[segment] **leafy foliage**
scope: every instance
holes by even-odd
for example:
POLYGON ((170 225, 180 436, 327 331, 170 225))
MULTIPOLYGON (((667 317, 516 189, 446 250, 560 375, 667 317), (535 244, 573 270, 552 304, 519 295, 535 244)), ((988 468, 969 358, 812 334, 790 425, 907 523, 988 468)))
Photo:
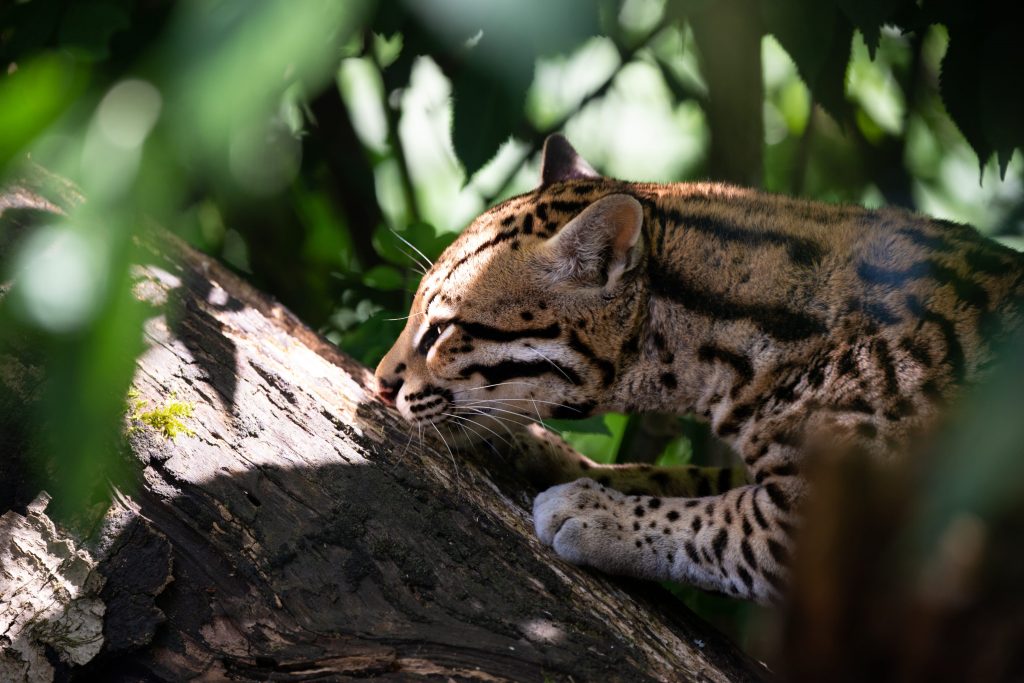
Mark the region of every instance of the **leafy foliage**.
MULTIPOLYGON (((536 185, 539 146, 547 133, 562 128, 598 170, 629 179, 666 181, 707 178, 723 139, 708 132, 751 123, 764 134, 749 151, 769 190, 833 201, 899 204, 974 225, 1011 245, 1024 246, 1024 93, 1015 80, 1024 65, 1010 3, 894 0, 600 0, 409 0, 403 2, 106 0, 24 0, 0 6, 0 173, 14 174, 27 156, 79 183, 90 199, 63 222, 24 236, 0 225, 4 275, 22 275, 0 305, 0 355, 33 349, 49 371, 37 423, 38 459, 59 464, 58 497, 72 509, 88 505, 113 471, 113 452, 145 316, 130 296, 132 241, 154 220, 229 264, 363 362, 373 365, 397 336, 426 261, 437 257, 466 223, 492 203, 536 185), (762 73, 763 105, 723 114, 710 104, 730 100, 731 78, 710 80, 700 45, 751 56, 757 63, 735 66, 762 73), (741 52, 716 16, 726 4, 756 42, 741 52), (979 183, 978 164, 991 169, 979 183)), ((628 454, 633 418, 615 415, 558 426, 575 445, 606 462, 628 454)), ((714 449, 700 427, 683 422, 652 460, 705 463, 714 449)))

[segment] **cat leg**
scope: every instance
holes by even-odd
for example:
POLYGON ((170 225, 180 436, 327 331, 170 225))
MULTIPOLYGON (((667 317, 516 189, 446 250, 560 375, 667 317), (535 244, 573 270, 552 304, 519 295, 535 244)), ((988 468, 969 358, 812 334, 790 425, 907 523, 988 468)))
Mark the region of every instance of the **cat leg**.
POLYGON ((517 436, 515 453, 517 469, 537 487, 542 489, 588 477, 607 487, 633 495, 643 494, 661 496, 705 496, 723 492, 747 483, 746 470, 740 467, 730 468, 688 466, 664 467, 638 463, 607 465, 594 462, 574 449, 558 435, 551 431, 533 425, 517 436))
POLYGON ((795 514, 796 490, 788 490, 775 483, 748 485, 718 495, 698 498, 679 497, 667 498, 624 494, 586 478, 554 487, 539 494, 534 503, 534 519, 539 538, 565 560, 611 573, 646 579, 679 581, 729 595, 766 603, 777 600, 784 589, 795 514))

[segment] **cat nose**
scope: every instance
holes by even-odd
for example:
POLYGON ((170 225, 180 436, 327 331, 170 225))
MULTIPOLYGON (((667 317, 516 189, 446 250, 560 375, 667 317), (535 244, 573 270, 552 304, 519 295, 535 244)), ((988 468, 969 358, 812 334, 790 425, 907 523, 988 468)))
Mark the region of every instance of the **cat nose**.
POLYGON ((393 407, 396 402, 398 394, 404 382, 403 378, 397 378, 393 380, 389 380, 382 378, 377 378, 377 393, 379 398, 386 404, 393 407))

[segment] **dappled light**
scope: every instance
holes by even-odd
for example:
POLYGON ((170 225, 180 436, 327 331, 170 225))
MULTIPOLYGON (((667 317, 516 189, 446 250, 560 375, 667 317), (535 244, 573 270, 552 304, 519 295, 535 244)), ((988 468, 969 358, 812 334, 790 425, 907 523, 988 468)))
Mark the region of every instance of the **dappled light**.
MULTIPOLYGON (((855 403, 835 423, 835 449, 809 477, 817 491, 793 561, 797 587, 786 608, 765 608, 682 584, 639 588, 563 562, 537 539, 519 451, 545 427, 580 454, 581 470, 629 463, 728 474, 742 460, 702 419, 658 413, 594 412, 582 389, 588 371, 612 385, 620 356, 643 353, 666 365, 649 382, 725 398, 711 383, 732 372, 751 385, 767 344, 701 348, 694 356, 716 368, 705 386, 690 388, 661 341, 593 344, 581 313, 557 318, 542 297, 584 306, 556 276, 534 279, 538 246, 596 201, 578 174, 542 184, 544 140, 561 133, 599 176, 675 188, 689 245, 714 232, 733 252, 694 249, 684 256, 715 286, 681 293, 687 278, 665 271, 651 299, 683 299, 704 321, 671 333, 691 336, 707 319, 777 329, 811 320, 809 336, 834 334, 835 311, 804 310, 843 266, 863 276, 876 299, 836 303, 866 318, 906 321, 882 300, 902 292, 920 324, 897 344, 850 350, 850 362, 905 352, 928 368, 969 365, 957 339, 963 319, 994 338, 1011 334, 996 313, 1021 281, 986 290, 973 276, 1005 278, 1014 255, 974 236, 1024 252, 1024 105, 1019 27, 1003 3, 852 2, 800 0, 328 0, 108 1, 21 0, 0 4, 0 512, 3 532, 84 560, 65 593, 88 609, 119 609, 108 594, 94 605, 84 578, 120 543, 146 546, 124 555, 161 566, 151 575, 128 563, 142 619, 138 631, 67 649, 18 641, 19 664, 59 676, 106 674, 153 646, 166 658, 145 673, 169 679, 182 672, 237 678, 489 676, 595 681, 605 670, 665 680, 673 669, 710 680, 767 675, 759 660, 790 680, 1008 680, 1020 675, 1021 571, 1024 340, 1018 335, 983 360, 935 433, 908 436, 908 460, 877 467, 838 437, 843 421, 878 419, 882 409, 855 403), (465 333, 449 370, 451 421, 408 423, 409 402, 380 388, 372 371, 408 326, 405 365, 429 362, 412 341, 433 324, 443 345, 468 323, 497 341, 522 324, 539 329, 499 367, 492 347, 465 333), (941 221, 941 235, 916 231, 912 214, 887 214, 886 233, 843 263, 806 236, 772 232, 795 216, 845 245, 882 219, 860 208, 901 208, 941 221), (475 218, 508 201, 571 180, 537 215, 475 218), (763 205, 736 211, 761 231, 739 230, 706 207, 753 196, 738 186, 767 191, 763 205), (944 315, 914 288, 930 277, 959 298, 944 315), (410 307, 424 286, 446 301, 442 321, 410 307), (566 386, 545 404, 534 390, 547 373, 566 386), (723 273, 746 265, 766 276, 734 283, 723 273), (175 642, 185 622, 210 639, 175 642), (742 298, 759 286, 774 303, 760 307, 742 298), (562 337, 593 364, 566 362, 562 337), (441 277, 460 257, 467 266, 451 282, 441 277), (791 259, 773 269, 759 247, 791 259), (896 253, 898 233, 922 251, 896 253), (690 610, 726 634, 708 636, 690 610), (587 660, 604 637, 616 645, 587 660), (635 625, 654 612, 651 634, 635 625), (930 334, 951 349, 940 359, 930 334)), ((664 245, 651 214, 669 190, 620 185, 639 211, 618 277, 664 245)), ((888 375, 850 375, 863 391, 918 371, 902 360, 888 375)), ((67 616, 40 599, 21 602, 58 633, 67 616)), ((629 240, 592 245, 596 262, 629 240)), ((925 382, 920 393, 946 402, 945 389, 925 382)), ((0 537, 0 561, 13 565, 15 553, 0 537)), ((772 406, 793 398, 780 379, 772 406)), ((627 395, 615 410, 646 408, 627 395)), ((710 496, 708 473, 693 496, 710 496)), ((0 567, 0 594, 14 584, 0 567)), ((609 296, 588 313, 619 305, 609 296)))

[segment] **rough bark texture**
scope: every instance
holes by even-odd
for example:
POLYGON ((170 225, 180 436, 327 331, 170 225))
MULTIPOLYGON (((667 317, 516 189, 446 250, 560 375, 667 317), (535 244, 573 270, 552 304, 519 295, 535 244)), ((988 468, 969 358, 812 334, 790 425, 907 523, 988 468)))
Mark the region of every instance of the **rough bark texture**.
MULTIPOLYGON (((138 360, 134 388, 154 408, 174 399, 194 404, 194 414, 184 422, 195 434, 170 440, 147 427, 130 430, 128 454, 134 481, 121 485, 98 539, 85 539, 93 553, 76 553, 72 540, 58 556, 97 567, 50 607, 67 621, 75 608, 104 624, 100 653, 48 646, 38 630, 27 633, 16 648, 0 634, 0 678, 6 678, 14 649, 45 657, 60 676, 179 680, 195 676, 249 680, 439 679, 543 681, 748 680, 765 678, 766 672, 658 587, 612 579, 565 564, 534 538, 529 510, 532 497, 506 461, 480 454, 449 454, 441 444, 412 436, 400 418, 371 397, 369 371, 299 322, 292 314, 213 261, 164 234, 147 238, 146 259, 137 268, 136 296, 155 306, 145 325, 146 350, 138 360)), ((42 503, 3 515, 0 547, 15 547, 11 530, 61 535, 46 518, 42 503)), ((46 585, 67 573, 66 565, 4 553, 2 578, 18 571, 46 585)), ((7 357, 0 375, 0 391, 12 391, 28 369, 7 357)), ((0 584, 0 625, 20 609, 0 584)), ((17 447, 17 436, 0 437, 5 449, 17 447)))

